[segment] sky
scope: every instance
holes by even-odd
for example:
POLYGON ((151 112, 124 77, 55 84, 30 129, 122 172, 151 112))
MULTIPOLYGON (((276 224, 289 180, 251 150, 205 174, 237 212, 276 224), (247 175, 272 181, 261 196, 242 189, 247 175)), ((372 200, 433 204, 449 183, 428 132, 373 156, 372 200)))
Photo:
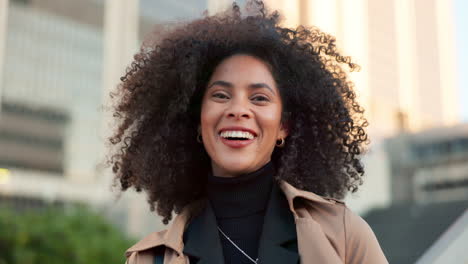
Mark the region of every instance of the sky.
POLYGON ((456 35, 457 55, 458 53, 457 62, 459 71, 458 72, 458 83, 460 95, 459 97, 461 108, 461 118, 463 122, 468 122, 468 55, 468 1, 464 0, 454 0, 454 11, 456 31, 456 35))

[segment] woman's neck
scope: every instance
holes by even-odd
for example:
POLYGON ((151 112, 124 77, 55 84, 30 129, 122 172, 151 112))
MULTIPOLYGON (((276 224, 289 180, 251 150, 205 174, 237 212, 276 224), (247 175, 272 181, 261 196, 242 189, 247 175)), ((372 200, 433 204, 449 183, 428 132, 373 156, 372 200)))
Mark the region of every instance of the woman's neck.
POLYGON ((264 166, 253 172, 230 178, 216 176, 212 174, 208 176, 207 187, 207 194, 217 218, 224 218, 239 217, 259 212, 265 209, 272 186, 275 169, 272 163, 268 162, 264 166))
POLYGON ((253 168, 248 168, 243 171, 235 170, 228 170, 225 168, 219 166, 213 162, 212 163, 211 165, 212 169, 212 175, 216 175, 217 177, 230 178, 238 177, 244 175, 254 173, 254 172, 259 170, 264 167, 269 163, 271 163, 271 160, 267 160, 266 162, 261 163, 257 166, 252 169, 253 168))

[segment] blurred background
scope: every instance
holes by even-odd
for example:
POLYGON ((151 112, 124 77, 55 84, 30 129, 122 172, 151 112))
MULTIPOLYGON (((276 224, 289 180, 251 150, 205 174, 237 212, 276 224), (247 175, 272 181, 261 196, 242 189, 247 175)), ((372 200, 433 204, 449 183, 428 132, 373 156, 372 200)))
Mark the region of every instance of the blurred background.
MULTIPOLYGON (((129 191, 120 196, 111 188, 112 176, 103 165, 106 153, 105 140, 112 130, 111 116, 106 110, 109 93, 117 84, 145 37, 158 25, 200 18, 205 10, 210 14, 223 10, 233 2, 222 0, 80 0, 0 0, 0 263, 65 263, 111 263, 125 260, 122 252, 134 242, 150 232, 164 228, 156 214, 150 213, 144 195, 129 191)), ((347 205, 365 218, 374 230, 390 263, 468 263, 468 109, 468 1, 459 0, 265 0, 271 9, 278 9, 284 16, 284 26, 294 27, 300 24, 317 27, 335 36, 339 48, 361 65, 361 72, 349 74, 356 85, 357 94, 370 122, 371 146, 364 159, 366 170, 365 182, 360 191, 347 197, 347 205)))

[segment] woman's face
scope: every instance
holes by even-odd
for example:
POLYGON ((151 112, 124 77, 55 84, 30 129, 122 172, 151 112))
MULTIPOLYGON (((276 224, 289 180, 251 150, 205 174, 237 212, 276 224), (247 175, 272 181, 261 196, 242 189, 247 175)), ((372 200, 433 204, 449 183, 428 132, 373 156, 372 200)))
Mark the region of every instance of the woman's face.
POLYGON ((267 65, 261 60, 249 55, 234 55, 223 60, 215 69, 209 81, 202 101, 201 118, 201 133, 204 146, 212 161, 213 174, 217 176, 231 177, 257 170, 270 160, 276 141, 287 136, 287 132, 281 124, 282 102, 274 79, 267 65))

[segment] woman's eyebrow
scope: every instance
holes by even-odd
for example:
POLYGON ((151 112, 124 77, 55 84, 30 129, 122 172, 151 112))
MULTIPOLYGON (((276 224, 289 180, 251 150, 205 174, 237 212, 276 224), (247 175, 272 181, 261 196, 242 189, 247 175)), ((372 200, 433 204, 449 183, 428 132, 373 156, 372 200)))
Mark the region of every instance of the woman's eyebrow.
MULTIPOLYGON (((274 95, 276 95, 275 91, 268 85, 265 83, 253 83, 249 85, 250 90, 251 89, 255 89, 266 88, 270 90, 274 95)), ((216 81, 215 81, 208 86, 208 89, 216 85, 218 85, 227 88, 232 88, 235 86, 231 83, 226 81, 218 80, 216 81)))
POLYGON ((226 81, 218 80, 216 81, 215 81, 208 86, 208 89, 212 87, 213 86, 217 85, 222 86, 228 88, 233 88, 234 85, 231 83, 226 81))
POLYGON ((268 85, 265 83, 254 83, 249 85, 249 88, 253 89, 266 88, 270 90, 274 95, 276 95, 275 91, 268 85))

